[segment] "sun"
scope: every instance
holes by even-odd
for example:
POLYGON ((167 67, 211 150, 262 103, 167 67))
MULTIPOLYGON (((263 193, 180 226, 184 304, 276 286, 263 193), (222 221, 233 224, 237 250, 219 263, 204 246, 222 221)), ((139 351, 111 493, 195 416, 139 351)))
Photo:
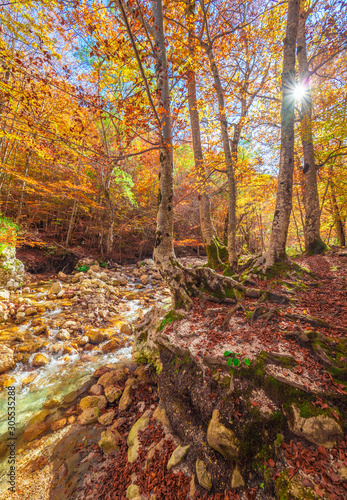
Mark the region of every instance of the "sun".
POLYGON ((304 97, 307 90, 307 88, 302 85, 299 84, 295 86, 294 91, 294 96, 295 100, 300 101, 304 97))

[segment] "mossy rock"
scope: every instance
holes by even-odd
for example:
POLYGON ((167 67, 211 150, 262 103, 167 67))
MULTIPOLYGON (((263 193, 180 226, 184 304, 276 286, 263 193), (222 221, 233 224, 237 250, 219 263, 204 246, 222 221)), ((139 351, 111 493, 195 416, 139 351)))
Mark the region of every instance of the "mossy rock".
POLYGON ((295 475, 292 479, 289 478, 287 470, 284 470, 281 474, 275 481, 275 485, 276 497, 280 500, 317 500, 321 498, 316 494, 312 488, 306 487, 302 484, 301 480, 299 475, 295 475))

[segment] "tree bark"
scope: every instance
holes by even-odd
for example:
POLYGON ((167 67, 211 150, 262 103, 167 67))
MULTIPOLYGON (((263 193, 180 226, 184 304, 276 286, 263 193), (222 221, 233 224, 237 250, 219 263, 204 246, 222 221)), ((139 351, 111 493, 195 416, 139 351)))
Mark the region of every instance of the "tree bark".
POLYGON ((300 85, 305 89, 305 93, 301 101, 301 138, 303 150, 304 162, 304 167, 303 171, 304 177, 304 196, 305 216, 304 233, 306 253, 312 254, 321 253, 327 248, 320 236, 320 217, 319 198, 317 184, 317 172, 314 155, 314 149, 312 129, 312 97, 310 87, 310 74, 308 65, 305 27, 307 16, 306 12, 301 12, 298 25, 297 50, 297 55, 299 66, 299 76, 300 85))
POLYGON ((221 82, 217 65, 216 63, 211 45, 201 42, 203 47, 205 50, 209 60, 211 70, 214 80, 217 96, 219 108, 219 115, 223 148, 225 157, 229 191, 228 214, 229 212, 228 227, 228 244, 229 264, 232 269, 236 269, 238 260, 236 250, 236 187, 233 162, 233 156, 230 145, 224 98, 224 91, 221 82))
MULTIPOLYGON (((211 216, 211 205, 209 196, 206 187, 206 173, 201 142, 201 134, 196 92, 196 74, 190 63, 187 72, 188 103, 192 136, 195 169, 199 184, 199 210, 201 231, 207 254, 209 266, 215 268, 221 264, 220 255, 220 246, 216 239, 216 233, 211 216)), ((188 33, 188 47, 191 59, 195 59, 194 43, 191 29, 188 33)), ((188 22, 192 21, 194 6, 192 1, 188 0, 187 5, 186 15, 188 22)), ((192 31, 194 26, 191 26, 192 31)))
POLYGON ((335 187, 334 183, 331 180, 330 185, 330 189, 332 205, 334 217, 335 226, 336 230, 337 238, 340 246, 344 246, 346 245, 346 241, 344 227, 343 222, 341 218, 336 196, 335 187))
POLYGON ((279 172, 275 211, 272 226, 269 249, 262 258, 263 267, 270 268, 275 263, 287 260, 286 251, 286 244, 292 206, 292 193, 294 162, 294 99, 295 77, 295 51, 299 17, 299 10, 300 4, 299 0, 289 0, 288 7, 286 34, 284 41, 283 58, 282 85, 281 133, 281 146, 279 172))

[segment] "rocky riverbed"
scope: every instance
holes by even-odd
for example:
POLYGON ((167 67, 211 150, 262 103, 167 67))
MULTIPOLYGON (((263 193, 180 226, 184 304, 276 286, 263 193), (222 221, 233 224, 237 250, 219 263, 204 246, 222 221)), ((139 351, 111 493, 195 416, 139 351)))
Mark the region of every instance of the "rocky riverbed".
MULTIPOLYGON (((169 293, 150 259, 134 265, 120 267, 110 270, 101 267, 91 259, 84 259, 77 264, 75 273, 69 276, 61 272, 50 279, 39 280, 30 274, 20 288, 0 289, 0 403, 2 416, 7 414, 8 388, 14 386, 16 397, 16 437, 20 440, 28 441, 28 434, 33 425, 46 423, 38 428, 42 431, 32 435, 29 440, 49 431, 56 431, 62 424, 54 424, 57 415, 70 406, 79 393, 83 393, 92 375, 99 366, 112 366, 120 360, 131 359, 132 337, 132 323, 139 319, 154 304, 166 305, 170 302, 169 293)), ((8 421, 2 417, 0 425, 1 444, 0 451, 3 456, 7 453, 8 421)), ((7 460, 2 460, 1 474, 7 471, 7 460)), ((6 488, 6 482, 1 485, 6 488)))

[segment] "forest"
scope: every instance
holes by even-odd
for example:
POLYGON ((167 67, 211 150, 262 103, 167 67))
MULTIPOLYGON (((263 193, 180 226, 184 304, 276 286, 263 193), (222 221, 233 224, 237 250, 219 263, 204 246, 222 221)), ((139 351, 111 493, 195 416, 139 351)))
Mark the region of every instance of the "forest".
POLYGON ((347 494, 347 249, 347 2, 341 0, 5 0, 0 5, 0 406, 4 417, 0 422, 0 500, 89 500, 206 499, 215 500, 343 500, 347 494))

